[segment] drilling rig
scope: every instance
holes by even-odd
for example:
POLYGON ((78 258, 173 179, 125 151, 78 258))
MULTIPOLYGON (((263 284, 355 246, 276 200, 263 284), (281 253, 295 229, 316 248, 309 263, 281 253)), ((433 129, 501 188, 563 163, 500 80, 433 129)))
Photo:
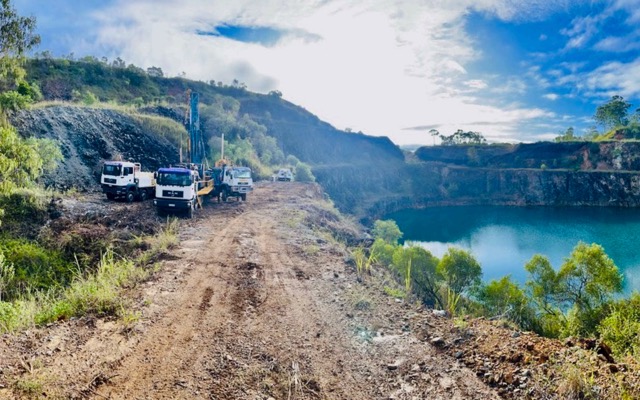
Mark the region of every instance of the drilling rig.
POLYGON ((188 125, 187 156, 187 163, 182 162, 175 167, 161 168, 156 172, 156 190, 154 203, 159 214, 170 212, 186 212, 191 219, 195 210, 202 207, 203 199, 214 192, 214 182, 206 167, 205 151, 203 138, 200 130, 198 106, 200 101, 198 93, 187 90, 188 105, 185 125, 188 125))

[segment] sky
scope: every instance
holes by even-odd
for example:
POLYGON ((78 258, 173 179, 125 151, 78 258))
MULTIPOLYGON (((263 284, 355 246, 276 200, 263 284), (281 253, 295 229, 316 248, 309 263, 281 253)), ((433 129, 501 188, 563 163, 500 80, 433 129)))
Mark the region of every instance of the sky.
POLYGON ((188 79, 229 83, 236 79, 255 92, 281 91, 284 99, 301 106, 337 128, 389 138, 399 145, 438 143, 430 133, 433 128, 448 136, 459 129, 480 132, 491 142, 527 142, 552 139, 572 127, 579 136, 595 126, 594 111, 614 95, 622 96, 633 105, 631 112, 640 107, 640 0, 251 0, 13 0, 13 4, 20 15, 35 16, 42 43, 36 51, 49 51, 55 56, 117 58, 143 68, 161 67, 166 77, 185 74, 188 79))

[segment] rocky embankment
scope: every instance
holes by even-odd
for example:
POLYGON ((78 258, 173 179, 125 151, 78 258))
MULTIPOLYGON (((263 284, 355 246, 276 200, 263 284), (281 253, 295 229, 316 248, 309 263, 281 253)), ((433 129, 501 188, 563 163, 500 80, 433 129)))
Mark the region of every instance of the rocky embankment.
POLYGON ((101 165, 104 160, 122 159, 140 162, 144 170, 151 171, 163 166, 178 162, 180 153, 169 141, 145 129, 130 116, 125 113, 113 110, 56 105, 17 112, 11 118, 11 122, 23 136, 54 139, 59 143, 64 159, 55 171, 44 171, 43 180, 46 186, 64 190, 73 187, 82 190, 98 188, 101 165))
POLYGON ((390 212, 408 208, 418 208, 435 205, 476 205, 561 206, 640 207, 640 144, 635 142, 586 142, 556 143, 545 142, 529 144, 504 144, 485 146, 449 146, 423 147, 416 152, 417 161, 403 164, 383 163, 377 166, 336 166, 330 169, 313 170, 327 191, 341 209, 359 216, 364 220, 372 220, 390 212))
POLYGON ((405 208, 418 208, 430 205, 502 205, 525 206, 590 206, 613 207, 640 207, 640 174, 633 171, 577 171, 555 170, 470 168, 426 163, 411 167, 412 188, 409 194, 384 198, 370 205, 369 212, 373 215, 379 215, 405 208))

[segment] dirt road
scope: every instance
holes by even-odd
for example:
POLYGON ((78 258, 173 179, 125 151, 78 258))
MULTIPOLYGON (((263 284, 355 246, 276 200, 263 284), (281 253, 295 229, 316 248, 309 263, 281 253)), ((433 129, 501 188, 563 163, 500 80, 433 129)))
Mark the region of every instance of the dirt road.
POLYGON ((366 281, 358 282, 343 245, 330 236, 326 226, 346 232, 354 228, 331 211, 316 187, 292 183, 271 183, 259 185, 246 202, 208 205, 194 220, 183 222, 180 246, 153 279, 130 291, 138 310, 129 321, 107 321, 91 318, 69 321, 16 336, 5 335, 0 343, 0 354, 10 358, 0 362, 0 375, 4 370, 5 388, 0 387, 0 398, 40 397, 57 398, 133 399, 495 399, 495 393, 476 378, 476 374, 417 335, 411 323, 417 314, 415 307, 396 301, 366 281))

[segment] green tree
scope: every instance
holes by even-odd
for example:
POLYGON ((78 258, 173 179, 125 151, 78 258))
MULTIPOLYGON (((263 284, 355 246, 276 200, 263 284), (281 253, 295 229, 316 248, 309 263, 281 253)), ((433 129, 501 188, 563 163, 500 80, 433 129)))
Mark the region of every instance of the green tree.
POLYGON ((596 244, 589 245, 579 242, 557 272, 552 267, 545 257, 538 255, 534 256, 525 267, 530 275, 526 285, 532 298, 541 314, 545 331, 549 334, 557 334, 561 331, 566 335, 582 335, 593 334, 601 320, 608 314, 608 306, 614 294, 619 293, 622 289, 622 276, 613 262, 606 254, 601 246, 596 244))
POLYGON ((154 77, 164 77, 164 73, 162 69, 159 67, 152 66, 152 67, 147 68, 147 70, 146 71, 149 76, 154 77))
MULTIPOLYGON (((45 169, 49 170, 54 169, 58 161, 62 159, 62 155, 59 148, 55 142, 49 139, 34 139, 36 138, 23 139, 18 135, 14 128, 8 127, 0 127, 0 196, 5 196, 9 194, 17 188, 27 187, 32 186, 45 169)), ((0 209, 0 217, 4 214, 4 210, 0 209)))
POLYGON ((558 281, 557 296, 558 300, 566 304, 573 304, 580 310, 585 311, 592 310, 610 300, 613 294, 618 293, 622 290, 623 278, 614 262, 607 256, 602 246, 594 243, 590 245, 580 242, 574 249, 569 257, 561 267, 557 276, 558 281))
POLYGON ((377 261, 387 267, 392 265, 394 252, 397 245, 391 244, 387 242, 380 238, 376 238, 373 243, 371 247, 371 252, 375 254, 377 261))
POLYGON ((372 231, 373 237, 376 239, 380 238, 387 243, 395 245, 403 235, 399 228, 397 224, 394 220, 376 220, 374 223, 374 227, 372 231))
POLYGON ((415 246, 405 247, 397 246, 393 254, 393 265, 396 271, 402 276, 408 276, 415 294, 419 296, 425 304, 432 306, 437 304, 443 309, 443 304, 438 293, 438 288, 442 279, 437 269, 438 259, 429 252, 421 247, 415 246), (407 272, 410 265, 410 273, 407 272))
POLYGON ((439 136, 440 136, 440 134, 438 130, 434 129, 430 129, 429 132, 433 139, 433 144, 435 147, 435 138, 439 136))
POLYGON ((573 127, 569 127, 566 131, 555 138, 555 142, 562 142, 575 141, 581 139, 577 136, 575 136, 574 128, 573 127))
POLYGON ((625 101, 623 97, 615 95, 606 103, 597 107, 594 117, 595 121, 600 124, 609 129, 618 126, 625 126, 628 122, 628 110, 631 106, 630 102, 625 101))
POLYGON ((457 293, 463 293, 472 287, 479 284, 482 274, 482 270, 480 265, 470 252, 450 246, 438 265, 439 272, 444 276, 445 282, 451 290, 457 293))
POLYGON ((295 167, 300 163, 300 161, 299 159, 292 155, 287 155, 287 156, 285 161, 288 166, 295 167))
POLYGON ((306 164, 301 162, 296 166, 295 171, 295 179, 299 182, 314 182, 315 178, 313 174, 312 173, 311 168, 306 164))
POLYGON ((477 132, 471 131, 466 132, 460 129, 453 134, 448 136, 440 135, 442 145, 448 146, 449 145, 486 145, 487 141, 486 140, 481 133, 477 132))
POLYGON ((499 280, 493 280, 479 289, 476 296, 479 301, 490 316, 499 316, 507 319, 519 325, 522 329, 538 331, 537 319, 534 310, 531 306, 524 290, 507 275, 499 280))
POLYGON ((40 37, 34 33, 36 22, 34 18, 21 17, 16 13, 9 0, 0 0, 0 93, 0 111, 4 117, 2 123, 6 125, 6 112, 24 106, 30 102, 29 97, 19 93, 16 89, 18 84, 24 80, 25 72, 23 65, 26 52, 40 43, 40 37))
POLYGON ((526 271, 530 274, 526 284, 530 297, 542 311, 550 315, 556 315, 560 312, 555 306, 555 297, 559 290, 558 287, 559 284, 557 274, 546 257, 536 253, 532 258, 525 266, 526 271))

